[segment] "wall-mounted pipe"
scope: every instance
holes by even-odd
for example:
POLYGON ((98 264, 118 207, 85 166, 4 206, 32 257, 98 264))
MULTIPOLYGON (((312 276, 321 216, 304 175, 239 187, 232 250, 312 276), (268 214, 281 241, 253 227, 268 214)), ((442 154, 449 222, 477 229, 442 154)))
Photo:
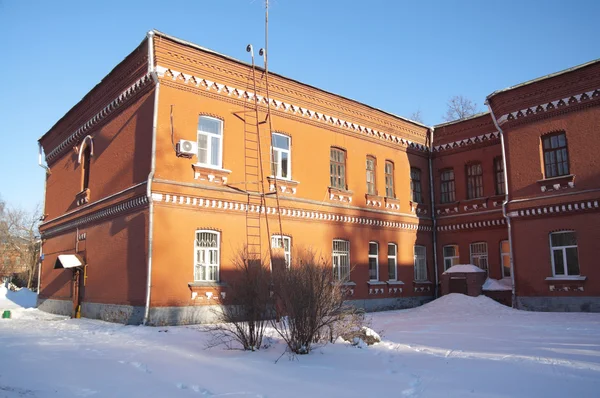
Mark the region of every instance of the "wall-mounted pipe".
POLYGON ((433 232, 432 236, 433 244, 434 269, 435 281, 434 294, 434 298, 437 298, 439 293, 438 288, 439 284, 438 269, 437 246, 437 233, 436 226, 437 224, 435 214, 435 197, 434 192, 433 169, 432 157, 433 153, 434 127, 431 127, 429 133, 430 137, 429 148, 429 174, 430 190, 431 212, 433 224, 433 232))
POLYGON ((509 246, 509 258, 511 275, 512 293, 512 304, 513 308, 516 308, 516 294, 515 275, 513 253, 512 227, 511 223, 511 219, 506 210, 506 207, 510 201, 508 182, 508 173, 505 142, 504 133, 498 123, 492 108, 489 102, 489 96, 485 102, 490 112, 495 126, 500 134, 502 154, 504 174, 505 194, 505 199, 502 205, 502 212, 507 222, 507 226, 509 246))
POLYGON ((148 72, 152 77, 156 84, 155 89, 153 117, 152 136, 151 165, 151 169, 147 181, 147 187, 146 194, 148 199, 149 205, 148 238, 147 271, 147 276, 146 297, 143 321, 143 325, 147 325, 149 317, 152 281, 152 265, 153 243, 153 225, 154 205, 152 195, 152 183, 155 175, 156 159, 156 138, 158 114, 158 106, 160 85, 154 63, 154 32, 150 31, 147 35, 148 41, 148 72))

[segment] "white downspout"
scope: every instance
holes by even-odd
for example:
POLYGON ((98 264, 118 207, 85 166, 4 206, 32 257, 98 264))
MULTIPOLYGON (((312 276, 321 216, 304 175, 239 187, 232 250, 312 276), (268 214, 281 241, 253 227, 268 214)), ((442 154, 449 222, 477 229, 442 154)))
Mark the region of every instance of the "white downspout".
POLYGON ((153 116, 152 137, 151 168, 147 181, 147 196, 149 204, 148 239, 147 279, 146 298, 145 308, 144 312, 143 325, 147 325, 149 319, 152 279, 152 264, 153 242, 153 220, 154 206, 152 196, 152 182, 154 178, 156 162, 156 136, 158 113, 158 105, 160 84, 158 78, 155 68, 154 61, 154 32, 150 30, 147 34, 148 42, 148 71, 155 83, 155 92, 153 116))
MULTIPOLYGON (((44 181, 43 201, 42 208, 42 220, 46 217, 45 207, 46 201, 47 179, 49 173, 50 175, 50 168, 44 164, 42 160, 43 158, 43 151, 42 147, 41 142, 38 141, 38 165, 45 170, 44 181)), ((43 239, 40 239, 40 247, 38 272, 37 291, 39 297, 39 292, 41 280, 41 274, 42 262, 41 260, 43 252, 43 239)))
POLYGON ((435 205, 434 185, 433 178, 433 167, 432 161, 433 147, 434 131, 434 127, 431 127, 430 132, 429 164, 430 193, 431 207, 431 211, 433 223, 433 232, 432 236, 433 240, 434 271, 435 277, 434 298, 438 298, 438 270, 437 247, 437 232, 436 228, 435 205))
POLYGON ((512 294, 512 304, 513 308, 517 308, 516 297, 515 274, 514 270, 513 249, 511 219, 506 211, 506 207, 510 200, 509 195, 508 178, 508 174, 505 143, 503 130, 500 127, 497 121, 492 108, 489 102, 489 96, 485 102, 490 112, 495 126, 500 134, 501 143, 505 185, 505 200, 503 201, 502 208, 503 215, 507 222, 509 249, 509 257, 511 274, 512 294))

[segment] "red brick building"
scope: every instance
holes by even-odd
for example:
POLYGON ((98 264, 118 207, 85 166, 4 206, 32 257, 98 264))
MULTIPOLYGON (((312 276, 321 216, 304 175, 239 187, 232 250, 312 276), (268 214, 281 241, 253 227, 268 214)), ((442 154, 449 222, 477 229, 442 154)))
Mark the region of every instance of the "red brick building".
MULTIPOLYGON (((515 240, 520 228, 516 204, 508 203, 509 219, 503 216, 506 187, 519 187, 520 172, 512 172, 510 166, 522 167, 510 157, 524 148, 509 150, 512 131, 498 128, 490 112, 431 128, 244 63, 153 30, 143 42, 39 140, 49 168, 46 180, 45 220, 40 229, 44 240, 39 301, 41 310, 69 314, 74 302, 81 305, 81 315, 128 323, 172 324, 210 321, 211 307, 227 304, 228 281, 234 273, 233 256, 246 243, 262 252, 271 246, 283 253, 289 265, 298 251, 311 245, 329 259, 334 275, 348 285, 352 303, 370 310, 411 307, 433 299, 444 264, 475 263, 495 279, 511 278, 509 241, 513 241, 516 290, 519 299, 553 296, 581 299, 580 284, 594 301, 600 293, 586 288, 600 277, 586 270, 588 281, 577 275, 575 290, 535 279, 520 267, 534 267, 540 272, 546 266, 538 254, 533 264, 515 240), (83 265, 79 274, 59 268, 67 264, 60 257, 67 254, 83 265), (503 158, 501 131, 506 136, 507 162, 503 158)), ((508 119, 521 88, 496 94, 489 99, 495 114, 502 113, 501 127, 526 126, 508 119)), ((597 122, 597 95, 591 93, 585 109, 572 108, 579 127, 597 122)), ((600 186, 597 179, 565 190, 589 195, 600 186)), ((582 270, 592 266, 583 266, 583 227, 576 227, 582 270)), ((597 202, 590 201, 583 211, 597 211, 597 202)), ((548 120, 564 117, 564 113, 549 113, 548 120)), ((588 171, 599 167, 590 160, 588 171)), ((554 250, 572 251, 569 245, 554 250)), ((596 310, 594 303, 582 310, 596 310)))

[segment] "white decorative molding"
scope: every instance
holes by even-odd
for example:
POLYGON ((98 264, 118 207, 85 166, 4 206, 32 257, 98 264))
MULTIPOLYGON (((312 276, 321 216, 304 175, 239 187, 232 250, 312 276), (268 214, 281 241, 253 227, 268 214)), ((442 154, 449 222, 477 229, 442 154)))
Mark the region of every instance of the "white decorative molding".
POLYGON ((368 199, 366 201, 366 205, 369 206, 376 207, 380 207, 382 206, 382 202, 378 200, 374 200, 368 199))
POLYGON ((505 225, 505 220, 503 217, 502 219, 472 222, 456 224, 441 226, 437 227, 437 231, 448 231, 465 230, 469 230, 479 228, 498 226, 505 225))
POLYGON ((497 120, 499 125, 501 125, 509 121, 539 114, 559 108, 572 106, 591 99, 594 98, 600 97, 600 88, 595 90, 591 90, 580 94, 555 100, 550 102, 526 108, 503 115, 497 120))
POLYGON ((96 221, 116 215, 148 204, 148 197, 146 195, 127 200, 113 205, 85 216, 76 219, 48 229, 41 232, 42 237, 46 238, 66 230, 76 228, 90 223, 96 221))
MULTIPOLYGON (((396 222, 372 218, 351 216, 341 214, 327 213, 319 211, 287 208, 280 208, 280 215, 283 217, 327 221, 369 226, 418 231, 431 231, 433 227, 429 226, 402 222, 396 222)), ((216 210, 221 210, 227 212, 245 212, 260 213, 270 215, 278 215, 277 208, 269 206, 247 205, 246 203, 222 200, 200 198, 183 195, 178 195, 158 193, 153 192, 152 197, 155 202, 161 202, 176 205, 205 208, 216 210)))
MULTIPOLYGON (((383 132, 373 129, 348 121, 344 120, 279 100, 272 98, 271 99, 257 94, 256 98, 259 104, 264 105, 270 104, 273 108, 279 111, 292 114, 350 130, 361 134, 425 152, 428 152, 428 147, 397 136, 393 134, 383 132)), ((159 77, 164 78, 170 77, 175 81, 180 80, 184 84, 206 89, 208 91, 215 91, 223 95, 232 96, 249 101, 255 101, 255 93, 253 91, 245 90, 181 72, 157 65, 156 69, 159 77)))
POLYGON ((574 202, 567 204, 543 206, 533 208, 518 210, 511 212, 510 215, 512 217, 519 217, 566 213, 576 211, 594 209, 599 209, 599 204, 598 200, 589 200, 587 201, 582 201, 574 202))
POLYGON ((433 152, 440 152, 446 150, 454 149, 483 142, 489 141, 495 139, 499 139, 501 133, 497 132, 493 132, 485 134, 460 140, 445 144, 438 145, 433 147, 433 152))
POLYGON ((46 155, 46 162, 49 162, 56 158, 65 150, 77 144, 81 138, 89 134, 92 129, 135 95, 139 91, 149 83, 152 82, 152 78, 149 73, 139 79, 107 105, 100 111, 77 129, 56 147, 46 155))

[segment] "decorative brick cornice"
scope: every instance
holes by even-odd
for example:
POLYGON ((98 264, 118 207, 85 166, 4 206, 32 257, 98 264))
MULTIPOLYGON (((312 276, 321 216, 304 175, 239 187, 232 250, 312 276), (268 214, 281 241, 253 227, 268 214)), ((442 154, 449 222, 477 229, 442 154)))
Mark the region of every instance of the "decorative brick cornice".
POLYGON ((542 116, 553 111, 563 108, 566 110, 571 108, 574 110, 579 108, 578 105, 583 105, 596 99, 600 100, 600 88, 588 91, 568 97, 557 99, 553 101, 533 106, 502 115, 497 120, 499 125, 503 125, 505 123, 522 119, 531 118, 535 116, 542 116))
POLYGON ((438 145, 433 147, 433 152, 440 152, 448 150, 456 149, 461 148, 468 146, 499 139, 500 137, 500 133, 496 131, 489 133, 480 135, 444 144, 438 145))
POLYGON ((193 86, 200 88, 226 96, 233 96, 246 101, 255 101, 255 96, 259 105, 264 106, 270 105, 273 110, 298 116, 322 123, 359 133, 369 137, 375 138, 404 147, 413 149, 424 152, 428 152, 428 147, 389 133, 383 132, 348 121, 331 116, 293 104, 272 98, 270 99, 255 93, 249 90, 245 90, 197 76, 173 70, 159 65, 156 69, 160 78, 169 78, 184 85, 193 86))
POLYGON ((511 211, 508 215, 512 218, 535 216, 546 216, 554 214, 558 215, 571 213, 579 211, 594 210, 599 210, 599 200, 584 200, 582 201, 578 201, 565 204, 539 206, 530 208, 511 211))
MULTIPOLYGON (((369 226, 382 227, 396 229, 422 231, 432 231, 432 226, 401 222, 396 222, 366 217, 359 217, 311 210, 293 209, 284 207, 280 209, 280 216, 288 218, 327 221, 369 226)), ((202 208, 226 212, 246 212, 259 213, 269 215, 278 215, 277 208, 269 206, 263 207, 256 205, 249 205, 246 203, 233 201, 194 197, 185 195, 177 195, 153 192, 152 197, 156 203, 160 202, 180 206, 202 208)))
POLYGON ((139 79, 124 91, 95 115, 77 129, 63 141, 46 155, 46 162, 50 163, 66 150, 77 144, 83 137, 89 134, 99 124, 118 109, 131 100, 132 98, 152 81, 150 74, 146 74, 139 79))
POLYGON ((118 215, 146 205, 148 204, 148 199, 146 195, 144 195, 121 202, 89 214, 50 228, 46 230, 41 231, 41 238, 47 238, 67 230, 83 226, 93 222, 118 215))
POLYGON ((437 227, 437 231, 441 232, 463 230, 470 230, 480 228, 500 226, 505 225, 506 222, 504 218, 499 219, 483 221, 467 222, 463 223, 440 226, 437 227))

